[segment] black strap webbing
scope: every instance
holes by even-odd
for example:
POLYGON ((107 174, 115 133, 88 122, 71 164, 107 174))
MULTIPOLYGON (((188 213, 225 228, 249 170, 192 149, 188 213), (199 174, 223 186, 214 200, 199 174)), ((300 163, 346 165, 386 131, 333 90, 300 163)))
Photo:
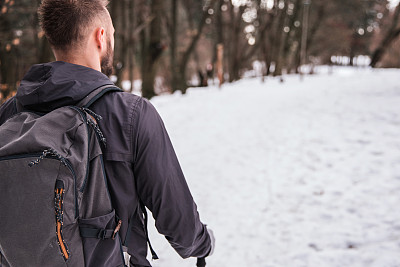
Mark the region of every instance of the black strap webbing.
POLYGON ((23 111, 23 107, 21 103, 15 98, 14 97, 15 108, 17 112, 19 112, 23 111))
POLYGON ((199 267, 205 267, 206 265, 206 263, 205 258, 198 258, 197 261, 196 266, 199 267))
POLYGON ((92 228, 80 227, 80 233, 81 237, 88 238, 106 239, 112 238, 114 231, 113 229, 98 229, 92 228))
POLYGON ((158 255, 156 253, 153 248, 149 239, 148 232, 148 226, 147 228, 148 222, 148 216, 147 211, 145 205, 141 202, 143 201, 139 201, 140 203, 141 209, 143 213, 144 217, 144 228, 147 241, 152 255, 152 259, 155 260, 159 259, 158 255))

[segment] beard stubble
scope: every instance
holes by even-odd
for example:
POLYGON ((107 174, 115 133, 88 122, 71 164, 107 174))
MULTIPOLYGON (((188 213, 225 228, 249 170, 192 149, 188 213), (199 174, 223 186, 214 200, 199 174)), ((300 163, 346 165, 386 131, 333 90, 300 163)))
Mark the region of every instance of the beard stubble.
POLYGON ((101 59, 101 72, 107 76, 109 76, 112 74, 113 70, 113 58, 114 54, 112 49, 111 47, 111 43, 110 38, 108 38, 107 43, 107 48, 106 53, 101 59))

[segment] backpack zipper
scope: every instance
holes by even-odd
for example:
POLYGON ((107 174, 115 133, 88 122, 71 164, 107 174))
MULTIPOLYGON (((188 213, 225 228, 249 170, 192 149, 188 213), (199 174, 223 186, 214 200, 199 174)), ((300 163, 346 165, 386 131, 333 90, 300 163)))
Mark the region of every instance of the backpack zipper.
MULTIPOLYGON (((78 112, 81 116, 86 126, 88 137, 88 146, 91 142, 91 138, 90 131, 94 131, 96 137, 100 145, 103 145, 104 148, 106 148, 106 139, 103 134, 98 125, 97 122, 98 121, 102 120, 102 117, 91 110, 87 108, 83 107, 82 108, 74 106, 70 106, 70 109, 71 108, 78 112), (87 118, 91 116, 91 119, 87 118)), ((85 178, 81 187, 79 190, 82 194, 84 190, 86 185, 89 173, 90 163, 89 165, 90 160, 90 156, 88 153, 88 165, 87 165, 85 178)), ((89 146, 88 149, 89 151, 89 146)))
MULTIPOLYGON (((49 148, 44 150, 41 154, 35 154, 38 158, 32 161, 28 164, 31 168, 32 167, 39 164, 44 158, 56 159, 60 161, 65 166, 69 169, 73 177, 74 183, 74 188, 76 188, 76 174, 74 170, 70 161, 62 156, 55 150, 51 148, 49 148)), ((78 204, 77 197, 77 193, 74 189, 75 207, 75 218, 79 217, 78 204)))
MULTIPOLYGON (((90 150, 91 137, 90 134, 89 130, 89 126, 87 122, 87 118, 86 113, 80 108, 75 106, 71 106, 69 107, 79 113, 82 119, 86 126, 86 130, 88 137, 88 151, 90 150)), ((83 193, 88 177, 89 173, 90 163, 89 165, 90 160, 90 156, 89 153, 88 153, 86 171, 85 177, 82 185, 79 189, 80 192, 83 193)), ((77 209, 76 218, 79 216, 77 209)))
POLYGON ((64 185, 63 181, 59 180, 56 180, 55 195, 55 204, 56 226, 56 231, 58 244, 59 244, 62 255, 65 261, 69 259, 69 252, 65 242, 62 235, 63 217, 63 201, 64 185))

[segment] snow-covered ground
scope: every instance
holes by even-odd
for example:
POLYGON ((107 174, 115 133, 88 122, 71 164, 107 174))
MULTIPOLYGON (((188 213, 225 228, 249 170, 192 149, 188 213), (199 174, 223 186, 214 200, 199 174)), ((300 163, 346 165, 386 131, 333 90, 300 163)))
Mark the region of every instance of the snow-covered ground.
MULTIPOLYGON (((334 68, 332 75, 322 68, 319 75, 305 76, 302 82, 298 76, 286 76, 283 84, 278 79, 268 78, 264 84, 258 79, 248 79, 224 86, 221 90, 216 87, 190 89, 186 96, 177 94, 157 97, 152 101, 164 120, 190 187, 198 206, 202 221, 213 229, 217 240, 215 253, 207 260, 207 266, 218 267, 241 267, 245 266, 270 267, 322 267, 326 266, 339 267, 349 266, 353 267, 400 267, 400 70, 385 70, 334 68)), ((149 222, 150 240, 161 259, 153 262, 154 266, 170 267, 175 266, 195 266, 195 259, 182 260, 155 229, 154 222, 149 222)))

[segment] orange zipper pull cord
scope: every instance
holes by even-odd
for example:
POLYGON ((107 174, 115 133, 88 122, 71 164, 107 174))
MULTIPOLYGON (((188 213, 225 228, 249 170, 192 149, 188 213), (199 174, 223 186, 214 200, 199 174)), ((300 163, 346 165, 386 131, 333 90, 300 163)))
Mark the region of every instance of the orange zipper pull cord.
POLYGON ((122 220, 119 220, 117 225, 113 233, 112 238, 114 241, 115 237, 115 236, 120 229, 122 224, 122 220))

